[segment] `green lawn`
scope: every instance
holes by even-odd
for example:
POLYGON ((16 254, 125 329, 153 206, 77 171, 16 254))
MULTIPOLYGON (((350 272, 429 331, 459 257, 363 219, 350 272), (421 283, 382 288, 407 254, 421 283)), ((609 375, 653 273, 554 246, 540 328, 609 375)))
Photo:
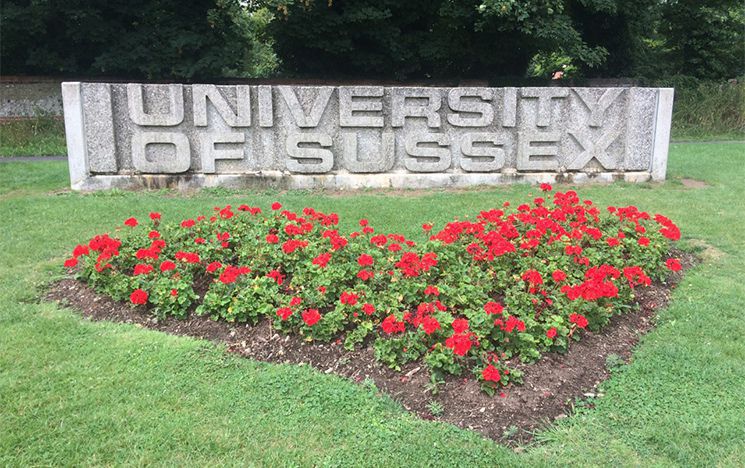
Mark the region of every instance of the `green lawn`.
POLYGON ((262 364, 228 355, 217 345, 120 324, 88 322, 73 312, 39 300, 43 285, 63 273, 59 265, 78 241, 117 225, 130 215, 145 217, 151 209, 171 218, 209 211, 216 204, 248 202, 266 205, 275 199, 294 209, 310 206, 339 213, 347 229, 364 215, 377 229, 419 236, 422 222, 439 222, 499 205, 504 200, 518 201, 537 189, 524 186, 456 192, 433 191, 426 196, 371 193, 341 196, 319 192, 263 193, 206 190, 187 198, 172 192, 79 194, 67 192, 67 169, 64 162, 0 164, 0 414, 0 465, 109 465, 113 464, 212 465, 450 466, 565 465, 740 465, 745 457, 745 280, 745 243, 743 237, 745 198, 745 144, 672 144, 668 180, 664 185, 618 185, 582 188, 580 193, 602 204, 631 204, 670 216, 682 228, 685 246, 707 245, 706 262, 692 269, 674 292, 671 306, 660 313, 658 328, 643 338, 633 361, 603 385, 604 395, 592 410, 583 410, 538 435, 536 444, 516 452, 473 433, 408 415, 399 405, 368 388, 303 367, 262 364), (705 180, 709 187, 689 190, 678 181, 683 177, 705 180))

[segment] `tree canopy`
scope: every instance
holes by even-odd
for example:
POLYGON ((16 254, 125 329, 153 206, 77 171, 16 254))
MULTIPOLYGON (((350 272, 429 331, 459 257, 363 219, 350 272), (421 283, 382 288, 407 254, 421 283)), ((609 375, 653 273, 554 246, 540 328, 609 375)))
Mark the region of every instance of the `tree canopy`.
POLYGON ((160 78, 186 78, 220 76, 225 69, 238 68, 250 52, 250 43, 246 35, 250 29, 238 0, 5 0, 2 5, 2 38, 1 45, 3 73, 22 73, 106 75, 155 79, 160 78))
POLYGON ((2 72, 8 74, 104 75, 153 79, 195 79, 234 76, 266 76, 275 75, 326 78, 400 79, 521 77, 528 75, 548 76, 559 67, 582 76, 620 77, 641 76, 652 78, 681 74, 702 78, 731 78, 745 73, 745 4, 739 0, 540 0, 336 0, 6 0, 0 4, 2 72))

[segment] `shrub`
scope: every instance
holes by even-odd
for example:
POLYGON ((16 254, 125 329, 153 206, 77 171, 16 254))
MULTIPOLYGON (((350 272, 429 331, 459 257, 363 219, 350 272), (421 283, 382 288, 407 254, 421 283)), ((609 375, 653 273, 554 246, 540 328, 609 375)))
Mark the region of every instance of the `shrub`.
POLYGON ((743 138, 745 134, 745 83, 743 79, 728 81, 706 81, 687 76, 676 76, 668 79, 654 82, 656 86, 675 87, 675 101, 673 109, 673 137, 729 136, 743 138))
MULTIPOLYGON (((411 361, 424 360, 435 383, 448 374, 474 373, 488 393, 521 377, 511 366, 518 360, 531 362, 545 352, 566 350, 571 340, 578 340, 586 329, 597 330, 608 323, 611 316, 629 309, 636 290, 681 267, 676 259, 667 259, 668 240, 679 240, 680 230, 667 218, 630 207, 601 209, 570 191, 554 193, 551 203, 541 196, 514 209, 508 204, 479 214, 474 221, 452 221, 436 232, 430 224, 421 226, 429 238, 420 244, 401 235, 377 233, 365 218, 359 221, 359 229, 344 236, 338 230, 339 216, 306 208, 300 213, 285 210, 276 202, 269 213, 248 205, 217 207, 212 215, 163 224, 159 213, 151 213, 148 222, 129 217, 115 235, 102 234, 76 247, 66 267, 77 267, 81 278, 113 298, 143 305, 161 316, 184 317, 189 311, 227 321, 256 323, 262 319, 272 320, 276 329, 321 341, 343 338, 347 349, 372 342, 377 360, 396 369, 411 361)), ((552 188, 544 183, 541 188, 549 193, 552 188)))

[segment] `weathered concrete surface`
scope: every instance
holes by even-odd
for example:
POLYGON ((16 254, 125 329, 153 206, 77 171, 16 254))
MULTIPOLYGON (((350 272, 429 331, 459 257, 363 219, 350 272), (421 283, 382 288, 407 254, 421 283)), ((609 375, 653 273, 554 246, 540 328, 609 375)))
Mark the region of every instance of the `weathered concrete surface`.
POLYGON ((369 86, 167 85, 64 83, 63 88, 72 188, 86 190, 122 187, 224 185, 237 186, 273 185, 288 188, 437 187, 568 180, 575 181, 664 180, 672 105, 672 89, 643 88, 426 88, 369 86))

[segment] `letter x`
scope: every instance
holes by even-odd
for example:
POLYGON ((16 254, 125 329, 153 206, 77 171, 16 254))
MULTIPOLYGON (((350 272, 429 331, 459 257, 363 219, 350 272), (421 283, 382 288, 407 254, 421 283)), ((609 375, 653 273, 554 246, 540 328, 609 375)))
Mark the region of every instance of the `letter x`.
POLYGON ((567 132, 582 146, 583 151, 575 156, 567 165, 567 169, 574 170, 582 170, 594 157, 606 169, 616 169, 618 164, 606 151, 609 146, 614 142, 619 135, 621 131, 612 129, 605 133, 601 134, 599 138, 595 138, 594 134, 585 129, 578 129, 567 132))

